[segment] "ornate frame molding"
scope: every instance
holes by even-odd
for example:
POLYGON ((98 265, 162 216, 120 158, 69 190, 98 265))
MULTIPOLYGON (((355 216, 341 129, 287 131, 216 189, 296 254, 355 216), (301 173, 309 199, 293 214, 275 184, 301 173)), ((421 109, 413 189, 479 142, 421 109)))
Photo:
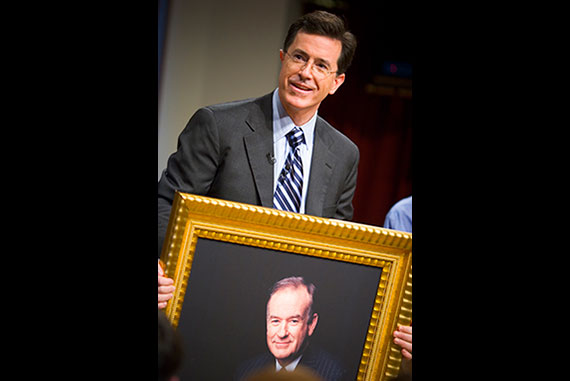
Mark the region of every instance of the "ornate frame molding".
POLYGON ((177 192, 173 205, 166 238, 161 256, 166 275, 174 279, 176 290, 165 311, 174 326, 178 325, 191 271, 198 238, 203 238, 346 262, 383 268, 358 371, 357 381, 385 380, 398 376, 401 360, 400 348, 392 342, 392 334, 398 324, 409 325, 412 317, 412 234, 356 223, 280 211, 273 209, 177 192))

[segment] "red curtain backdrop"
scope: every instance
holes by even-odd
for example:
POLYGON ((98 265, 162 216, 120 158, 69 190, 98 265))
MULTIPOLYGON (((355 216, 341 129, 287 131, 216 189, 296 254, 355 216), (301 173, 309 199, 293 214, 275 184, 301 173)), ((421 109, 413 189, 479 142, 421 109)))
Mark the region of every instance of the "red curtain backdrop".
POLYGON ((383 95, 371 94, 365 90, 360 81, 356 80, 350 86, 350 80, 355 80, 347 75, 346 87, 328 98, 322 103, 319 114, 351 139, 359 148, 361 154, 358 174, 357 185, 353 203, 355 209, 353 221, 379 226, 383 226, 384 219, 391 206, 399 200, 412 194, 412 100, 410 96, 401 96, 396 88, 393 95, 383 95))
POLYGON ((412 66, 414 58, 412 31, 413 25, 410 20, 410 5, 407 1, 397 3, 384 1, 362 2, 345 1, 339 9, 318 7, 315 1, 305 0, 304 12, 323 9, 343 17, 359 43, 351 66, 346 73, 346 80, 336 93, 327 97, 319 107, 319 114, 358 145, 361 155, 356 190, 353 203, 355 209, 353 221, 383 227, 385 217, 391 206, 399 200, 412 194, 412 66), (393 70, 401 64, 404 71, 393 70))

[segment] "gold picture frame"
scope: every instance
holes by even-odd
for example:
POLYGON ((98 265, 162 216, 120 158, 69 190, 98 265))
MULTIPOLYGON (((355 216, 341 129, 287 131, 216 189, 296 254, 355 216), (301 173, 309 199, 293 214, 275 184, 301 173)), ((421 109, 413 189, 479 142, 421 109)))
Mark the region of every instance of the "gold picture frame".
MULTIPOLYGON (((369 316, 349 316, 350 322, 358 322, 365 327, 360 338, 354 338, 362 344, 358 364, 352 364, 356 381, 386 380, 398 376, 401 360, 400 348, 393 343, 393 334, 398 324, 410 325, 412 317, 412 234, 363 224, 317 217, 178 192, 174 200, 161 257, 166 275, 174 280, 175 292, 164 311, 174 327, 179 328, 184 301, 192 297, 214 298, 216 303, 193 304, 184 314, 194 335, 201 335, 199 328, 212 319, 208 316, 226 315, 224 319, 230 320, 236 313, 206 312, 208 306, 223 304, 224 295, 228 295, 228 304, 237 308, 243 305, 235 300, 247 301, 250 293, 245 291, 233 296, 228 291, 236 288, 237 281, 229 279, 228 274, 243 274, 244 279, 257 279, 291 261, 308 261, 316 268, 334 268, 324 279, 334 278, 339 291, 348 290, 360 276, 337 282, 348 271, 363 271, 379 278, 373 287, 360 286, 354 297, 363 299, 363 306, 370 302, 369 316), (227 245, 231 252, 248 249, 251 253, 240 262, 234 263, 238 255, 224 254, 214 263, 199 270, 198 265, 193 268, 195 257, 210 261, 212 247, 227 245), (204 283, 207 287, 192 289, 192 280, 204 283), (256 268, 256 257, 267 261, 262 268, 256 268), (229 271, 217 279, 215 273, 222 269, 229 271), (233 284, 221 290, 226 280, 233 284), (220 288, 219 295, 214 297, 215 289, 220 288)), ((208 329, 208 342, 216 342, 211 331, 220 331, 220 337, 228 334, 222 330, 227 325, 217 323, 212 329, 208 329)), ((337 303, 340 307, 354 296, 344 297, 337 303)), ((244 342, 253 341, 256 334, 249 334, 244 342)), ((200 337, 191 339, 193 346, 202 341, 200 337)), ((342 324, 341 331, 353 324, 342 324)), ((233 327, 231 334, 238 335, 233 327)), ((206 356, 207 350, 199 350, 206 356)))

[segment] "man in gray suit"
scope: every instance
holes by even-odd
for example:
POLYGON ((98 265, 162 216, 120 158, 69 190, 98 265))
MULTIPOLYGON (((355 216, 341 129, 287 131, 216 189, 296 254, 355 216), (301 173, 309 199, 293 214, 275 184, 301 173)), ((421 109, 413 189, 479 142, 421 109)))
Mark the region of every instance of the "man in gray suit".
MULTIPOLYGON (((162 249, 174 194, 178 191, 330 218, 350 220, 353 215, 352 201, 356 185, 359 151, 355 144, 316 114, 320 104, 330 94, 334 94, 343 83, 356 48, 356 39, 345 27, 344 22, 336 16, 323 11, 316 11, 300 18, 291 25, 280 53, 281 67, 277 89, 263 97, 204 107, 195 113, 179 137, 177 151, 171 156, 158 184, 158 253, 162 249)), ((159 265, 158 307, 163 309, 174 291, 172 280, 164 277, 159 265)))

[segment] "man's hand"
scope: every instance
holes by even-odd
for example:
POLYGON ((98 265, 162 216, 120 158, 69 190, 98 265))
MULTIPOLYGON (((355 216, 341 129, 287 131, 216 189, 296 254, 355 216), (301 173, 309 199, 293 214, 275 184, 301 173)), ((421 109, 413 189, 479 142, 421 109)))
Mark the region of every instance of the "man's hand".
POLYGON ((173 285, 174 283, 173 279, 165 277, 164 271, 158 262, 158 308, 161 309, 165 308, 167 304, 167 301, 173 297, 173 293, 175 289, 173 285))
POLYGON ((394 343, 398 345, 402 348, 401 352, 404 357, 411 360, 412 358, 412 326, 401 326, 399 325, 397 330, 394 333, 394 343))

